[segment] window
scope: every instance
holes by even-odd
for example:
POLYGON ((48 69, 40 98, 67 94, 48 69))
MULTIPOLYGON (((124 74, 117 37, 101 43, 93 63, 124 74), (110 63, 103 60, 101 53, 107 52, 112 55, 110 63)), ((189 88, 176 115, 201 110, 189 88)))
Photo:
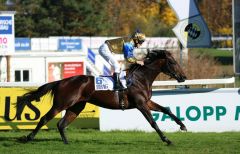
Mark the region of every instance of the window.
POLYGON ((30 71, 28 70, 15 70, 15 82, 29 82, 30 80, 30 71))
POLYGON ((15 82, 20 82, 21 80, 21 71, 17 70, 15 72, 15 82))
POLYGON ((23 81, 25 82, 29 81, 29 70, 23 70, 23 81))

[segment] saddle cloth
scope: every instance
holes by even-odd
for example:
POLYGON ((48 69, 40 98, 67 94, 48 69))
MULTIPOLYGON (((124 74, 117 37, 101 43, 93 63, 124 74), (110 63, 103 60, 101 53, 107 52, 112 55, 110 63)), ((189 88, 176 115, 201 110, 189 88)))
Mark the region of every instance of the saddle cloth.
MULTIPOLYGON (((112 76, 95 76, 94 79, 95 90, 97 91, 100 90, 113 90, 114 82, 112 76)), ((120 74, 120 80, 124 88, 127 88, 126 81, 126 72, 124 71, 123 70, 120 74)))

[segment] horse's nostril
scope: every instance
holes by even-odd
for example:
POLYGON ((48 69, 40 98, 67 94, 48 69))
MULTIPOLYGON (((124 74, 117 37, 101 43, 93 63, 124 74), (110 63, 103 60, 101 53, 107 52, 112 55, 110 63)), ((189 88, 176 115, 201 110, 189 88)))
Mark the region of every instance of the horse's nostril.
POLYGON ((184 82, 186 78, 186 76, 179 76, 178 81, 179 82, 184 82))

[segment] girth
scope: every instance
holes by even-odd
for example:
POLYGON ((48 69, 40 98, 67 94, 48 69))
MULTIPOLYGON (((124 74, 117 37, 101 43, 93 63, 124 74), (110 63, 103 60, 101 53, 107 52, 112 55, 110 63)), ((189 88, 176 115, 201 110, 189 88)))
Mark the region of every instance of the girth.
POLYGON ((126 90, 121 90, 123 91, 114 91, 116 97, 117 103, 118 101, 119 107, 123 110, 125 110, 127 106, 127 101, 128 103, 127 99, 126 90))

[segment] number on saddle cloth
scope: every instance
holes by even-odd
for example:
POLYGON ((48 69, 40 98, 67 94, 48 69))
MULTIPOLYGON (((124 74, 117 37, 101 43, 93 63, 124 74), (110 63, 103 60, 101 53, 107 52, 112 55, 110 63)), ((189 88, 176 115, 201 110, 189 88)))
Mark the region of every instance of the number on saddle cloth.
MULTIPOLYGON (((113 87, 114 85, 112 76, 95 76, 94 82, 95 88, 96 91, 101 90, 114 90, 113 87)), ((123 70, 120 74, 120 80, 124 88, 127 88, 128 85, 126 79, 126 72, 124 71, 123 70)))

